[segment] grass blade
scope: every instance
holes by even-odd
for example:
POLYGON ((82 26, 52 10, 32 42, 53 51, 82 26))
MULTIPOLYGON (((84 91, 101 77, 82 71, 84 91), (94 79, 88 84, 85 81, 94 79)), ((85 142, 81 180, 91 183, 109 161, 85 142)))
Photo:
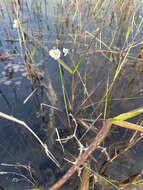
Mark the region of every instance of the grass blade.
POLYGON ((108 91, 109 83, 109 74, 108 76, 107 83, 106 96, 105 94, 106 98, 105 102, 104 115, 104 120, 106 118, 107 106, 108 95, 109 89, 108 91))
POLYGON ((72 74, 72 70, 70 69, 71 68, 67 66, 64 62, 64 61, 59 58, 58 60, 57 60, 59 64, 63 66, 64 68, 65 69, 70 73, 72 74))
POLYGON ((68 105, 67 103, 65 91, 63 78, 62 74, 61 65, 59 64, 60 75, 62 88, 63 95, 65 107, 66 112, 68 121, 68 123, 70 123, 69 120, 68 105))
POLYGON ((121 121, 129 119, 134 117, 142 113, 143 113, 143 106, 141 107, 136 109, 125 113, 119 115, 113 118, 109 119, 111 123, 112 122, 113 123, 115 121, 121 121))
POLYGON ((136 13, 135 11, 130 25, 127 32, 125 40, 127 41, 129 37, 130 33, 133 28, 134 18, 136 13))
POLYGON ((143 127, 139 125, 135 124, 125 121, 113 121, 112 124, 118 125, 118 126, 130 129, 143 132, 143 127))
POLYGON ((89 50, 92 45, 93 42, 95 38, 93 38, 90 43, 87 49, 84 53, 79 60, 77 64, 74 68, 72 72, 73 75, 76 71, 77 71, 79 66, 85 57, 89 50))

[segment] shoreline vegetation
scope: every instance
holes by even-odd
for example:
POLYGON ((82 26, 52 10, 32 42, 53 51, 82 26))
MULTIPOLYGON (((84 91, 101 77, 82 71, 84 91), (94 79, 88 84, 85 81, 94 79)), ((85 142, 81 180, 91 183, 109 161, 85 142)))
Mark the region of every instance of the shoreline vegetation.
POLYGON ((10 85, 15 73, 21 72, 30 85, 31 91, 23 101, 23 106, 31 101, 35 96, 39 96, 35 120, 40 118, 46 127, 40 129, 45 132, 43 136, 25 122, 23 118, 18 118, 14 112, 6 113, 0 110, 0 116, 4 121, 8 120, 12 123, 16 123, 21 126, 22 131, 24 127, 35 141, 40 144, 40 148, 51 162, 56 167, 60 174, 50 185, 40 184, 36 178, 36 172, 33 172, 32 167, 17 163, 13 164, 2 163, 3 166, 12 167, 21 167, 25 168, 30 177, 22 173, 11 172, 7 171, 1 171, 0 174, 5 175, 9 174, 18 175, 30 184, 26 190, 55 190, 60 189, 63 185, 68 190, 68 182, 75 173, 78 173, 78 183, 76 182, 78 190, 91 190, 96 189, 96 184, 98 183, 107 189, 118 189, 127 188, 131 185, 135 186, 143 182, 142 175, 142 169, 133 175, 117 179, 109 175, 112 173, 112 163, 128 153, 129 150, 142 141, 143 135, 142 119, 143 109, 142 103, 143 93, 141 82, 142 78, 143 44, 142 38, 143 20, 142 11, 143 1, 131 0, 90 0, 55 0, 51 1, 43 0, 30 1, 12 0, 5 0, 0 4, 1 18, 6 19, 7 24, 3 26, 8 38, 3 41, 10 42, 14 54, 7 52, 0 52, 0 61, 10 61, 19 58, 24 66, 20 72, 20 66, 15 64, 5 63, 4 79, 0 84, 10 85), (125 132, 124 146, 122 146, 122 134, 119 138, 120 130, 125 132), (42 71, 39 63, 43 57, 44 70, 42 71), (57 146, 60 150, 61 156, 57 157, 56 150, 57 146), (56 69, 55 73, 50 73, 52 67, 56 69), (62 130, 69 131, 65 135, 62 135, 62 130), (112 144, 112 135, 117 136, 112 144), (64 164, 69 166, 62 171, 64 164), (70 148, 74 149, 75 155, 70 151, 70 148), (48 138, 52 141, 48 144, 48 138), (108 176, 108 168, 111 169, 108 176), (58 127, 62 124, 62 129, 58 127), (58 117, 58 125, 56 121, 58 117))

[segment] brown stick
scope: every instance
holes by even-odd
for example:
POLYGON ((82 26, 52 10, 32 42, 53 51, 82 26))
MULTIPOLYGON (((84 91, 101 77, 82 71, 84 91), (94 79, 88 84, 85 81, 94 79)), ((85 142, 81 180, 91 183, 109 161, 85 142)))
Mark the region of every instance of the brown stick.
POLYGON ((81 156, 80 156, 76 162, 66 173, 57 183, 52 186, 49 190, 56 190, 60 188, 76 171, 84 162, 88 157, 97 147, 104 139, 107 135, 107 134, 109 131, 111 127, 111 122, 110 124, 109 120, 106 120, 103 125, 101 129, 94 139, 93 141, 81 156))

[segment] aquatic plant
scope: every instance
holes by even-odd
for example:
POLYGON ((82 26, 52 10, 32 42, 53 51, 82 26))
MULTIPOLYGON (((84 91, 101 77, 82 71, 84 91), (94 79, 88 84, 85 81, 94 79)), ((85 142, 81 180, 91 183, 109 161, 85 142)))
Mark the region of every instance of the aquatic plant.
POLYGON ((49 55, 56 60, 60 58, 61 54, 61 51, 58 49, 52 49, 49 51, 49 55))
MULTIPOLYGON (((129 106, 123 106, 119 103, 130 101, 133 107, 133 100, 140 104, 139 99, 141 100, 142 85, 136 88, 132 98, 129 92, 125 94, 124 91, 128 88, 125 84, 131 79, 129 85, 133 88, 135 79, 130 77, 136 73, 138 83, 143 79, 139 76, 142 69, 142 51, 143 43, 140 38, 143 20, 142 15, 137 12, 138 6, 131 7, 134 1, 125 0, 99 1, 86 1, 78 0, 60 1, 40 1, 28 1, 24 2, 16 0, 12 3, 6 0, 4 1, 10 25, 18 30, 12 30, 5 26, 8 40, 11 42, 11 51, 15 52, 16 47, 22 61, 18 64, 15 60, 11 63, 4 63, 4 70, 1 76, 5 79, 0 81, 4 85, 10 85, 11 80, 3 82, 13 74, 22 76, 27 77, 30 83, 31 92, 23 102, 25 104, 30 100, 34 99, 36 110, 35 118, 40 120, 42 126, 40 130, 45 134, 40 136, 37 131, 32 129, 21 119, 17 119, 16 112, 11 109, 11 114, 5 114, 1 111, 0 116, 24 126, 38 141, 48 157, 59 167, 60 158, 56 159, 56 151, 46 144, 50 137, 54 145, 60 144, 62 151, 61 159, 74 164, 57 183, 51 187, 51 190, 56 189, 64 184, 74 172, 83 170, 83 175, 79 174, 84 182, 86 178, 86 190, 90 183, 90 176, 99 177, 113 186, 117 189, 126 184, 124 181, 120 184, 115 178, 116 182, 112 182, 112 178, 108 178, 103 175, 114 159, 118 158, 142 139, 143 129, 140 124, 124 121, 137 115, 143 112, 142 108, 113 117, 120 110, 130 110, 129 106), (106 147, 106 139, 110 138, 109 133, 117 129, 119 134, 118 126, 131 130, 135 130, 127 143, 125 148, 121 151, 117 153, 117 147, 111 154, 110 145, 106 147), (90 160, 94 161, 95 166, 99 167, 100 161, 96 163, 95 158, 91 155, 95 150, 104 154, 106 162, 100 169, 91 169, 90 160), (54 122, 57 114, 62 121, 62 130, 69 130, 64 137, 54 122), (71 140, 76 141, 74 148, 77 154, 68 151, 64 144, 71 140), (65 158, 66 152, 73 156, 71 160, 65 158), (132 51, 136 50, 135 47, 139 48, 137 57, 132 51), (51 75, 48 66, 50 65, 54 67, 51 75), (132 75, 125 71, 130 68, 133 70, 132 75), (50 10, 43 13, 43 2, 45 3, 45 10, 50 10), (113 102, 119 101, 115 110, 113 102), (54 88, 53 83, 56 83, 59 89, 54 88), (22 14, 25 7, 26 11, 26 16, 22 14), (124 84, 121 86, 115 85, 120 82, 124 84), (41 71, 41 64, 45 71, 41 71), (104 113, 103 119, 101 117, 103 111, 104 113), (127 65, 133 64, 132 68, 127 65), (140 66, 140 71, 136 71, 140 66), (9 8, 10 3, 12 11, 9 8), (54 81, 51 80, 54 75, 54 81), (66 111, 66 117, 63 116, 66 111), (105 65, 107 66, 104 72, 105 65), (89 156, 92 159, 88 160, 89 156), (46 107, 49 109, 47 112, 46 107)), ((42 189, 36 181, 28 167, 31 179, 29 182, 37 189, 42 189)), ((3 93, 0 91, 1 96, 9 106, 13 100, 9 104, 3 93)), ((81 183, 81 190, 85 188, 84 183, 81 183)), ((18 84, 18 78, 15 77, 16 82, 13 84, 18 84)), ((1 16, 6 13, 1 10, 1 16)), ((116 142, 119 141, 116 136, 116 142)), ((15 96, 18 100, 19 96, 15 96)), ((138 172, 137 176, 142 172, 138 172)), ((10 48, 9 41, 8 48, 10 48)), ((129 177, 129 184, 131 182, 129 177)))
POLYGON ((13 24, 13 28, 17 28, 18 26, 18 20, 16 19, 14 19, 13 24))
POLYGON ((66 48, 63 48, 64 57, 65 56, 69 53, 69 50, 66 48))

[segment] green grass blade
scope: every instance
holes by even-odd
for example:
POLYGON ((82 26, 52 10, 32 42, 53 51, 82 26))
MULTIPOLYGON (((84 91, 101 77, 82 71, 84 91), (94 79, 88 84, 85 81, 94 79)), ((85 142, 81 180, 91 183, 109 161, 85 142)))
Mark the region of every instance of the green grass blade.
POLYGON ((135 130, 138 131, 143 132, 143 127, 139 125, 135 124, 125 121, 113 121, 112 124, 116 124, 115 125, 129 129, 135 130))
POLYGON ((137 184, 143 182, 143 179, 139 179, 141 180, 138 180, 134 182, 130 183, 133 184, 137 184))
POLYGON ((134 20, 135 14, 136 13, 135 11, 130 25, 127 32, 125 40, 127 41, 131 31, 133 27, 134 20))
POLYGON ((35 54, 37 49, 37 43, 36 43, 33 49, 34 50, 29 50, 31 51, 31 55, 33 58, 35 54))
POLYGON ((111 182, 112 181, 103 176, 99 174, 90 168, 88 167, 85 168, 90 169, 88 170, 92 172, 90 173, 92 173, 96 176, 98 176, 98 178, 105 181, 113 186, 118 190, 121 190, 121 188, 116 185, 115 184, 111 182))
POLYGON ((143 113, 143 106, 141 107, 136 109, 125 113, 119 115, 113 118, 109 119, 111 121, 109 122, 117 121, 121 121, 129 119, 134 117, 142 113, 143 113))
POLYGON ((109 85, 109 74, 108 76, 107 82, 106 95, 105 103, 104 114, 104 120, 106 117, 107 109, 107 105, 108 95, 109 89, 108 91, 109 85))
POLYGON ((60 75, 62 87, 63 96, 65 105, 65 109, 67 114, 68 119, 69 119, 68 112, 68 105, 67 104, 65 91, 63 79, 61 67, 60 63, 59 65, 60 75))
POLYGON ((64 68, 65 69, 70 73, 72 74, 72 70, 70 69, 71 68, 67 66, 64 62, 64 61, 59 58, 58 60, 57 60, 59 64, 63 66, 64 68))
POLYGON ((83 54, 75 67, 72 72, 73 75, 76 71, 77 71, 80 64, 83 60, 87 53, 86 51, 84 54, 84 56, 83 54))
POLYGON ((93 42, 95 38, 93 38, 90 43, 87 49, 84 53, 79 60, 77 64, 74 68, 72 72, 73 75, 76 71, 77 71, 79 66, 85 57, 89 50, 92 45, 93 42))

